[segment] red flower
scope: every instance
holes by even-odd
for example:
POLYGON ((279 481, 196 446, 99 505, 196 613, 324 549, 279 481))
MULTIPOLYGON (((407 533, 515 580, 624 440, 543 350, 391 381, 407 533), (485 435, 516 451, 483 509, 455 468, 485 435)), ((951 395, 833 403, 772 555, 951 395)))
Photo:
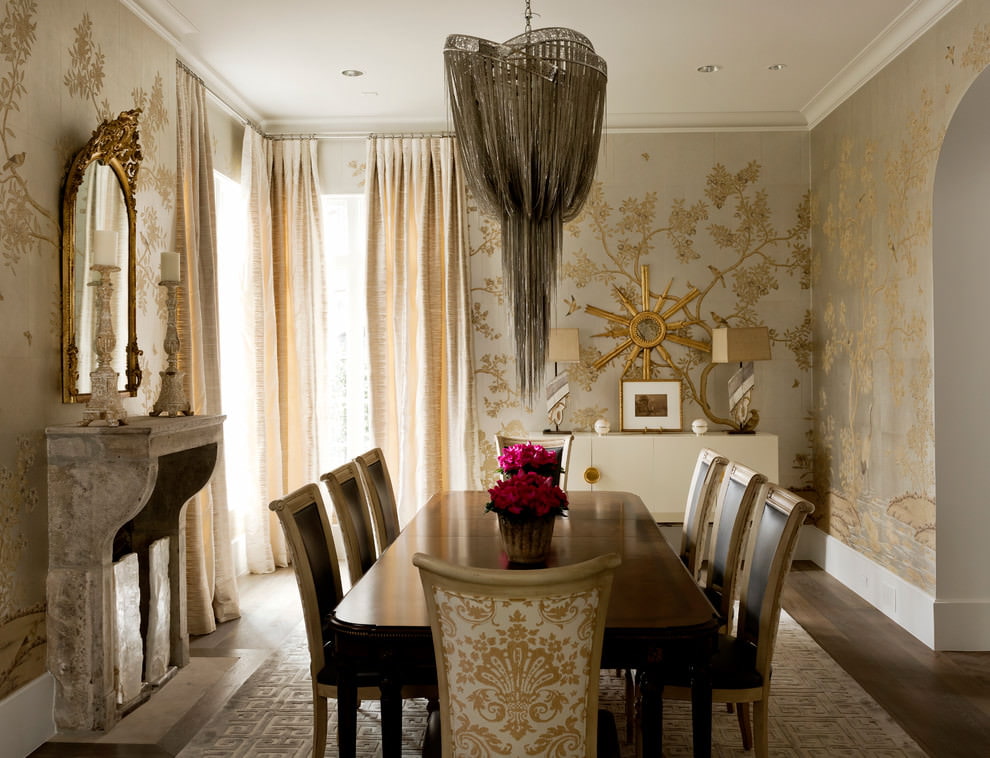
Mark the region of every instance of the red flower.
POLYGON ((549 450, 539 445, 531 443, 506 446, 498 459, 500 468, 503 472, 511 475, 521 470, 541 470, 546 467, 559 466, 558 453, 549 450))
POLYGON ((567 509, 567 496, 558 486, 554 485, 552 479, 533 471, 521 471, 498 483, 488 490, 491 500, 486 506, 486 511, 494 511, 500 515, 515 521, 522 521, 539 517, 564 514, 567 509))

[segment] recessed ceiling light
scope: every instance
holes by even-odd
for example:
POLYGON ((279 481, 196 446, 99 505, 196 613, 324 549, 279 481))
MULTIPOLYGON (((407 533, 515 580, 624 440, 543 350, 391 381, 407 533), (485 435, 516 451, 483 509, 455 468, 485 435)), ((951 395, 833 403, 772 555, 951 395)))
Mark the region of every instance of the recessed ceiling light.
POLYGON ((780 71, 786 68, 788 64, 778 63, 776 64, 772 64, 767 68, 771 71, 780 71))
POLYGON ((713 73, 719 71, 721 67, 717 65, 713 64, 699 66, 697 70, 702 73, 713 73))
POLYGON ((359 70, 353 69, 345 69, 341 71, 342 75, 346 77, 359 77, 364 75, 364 72, 359 70))

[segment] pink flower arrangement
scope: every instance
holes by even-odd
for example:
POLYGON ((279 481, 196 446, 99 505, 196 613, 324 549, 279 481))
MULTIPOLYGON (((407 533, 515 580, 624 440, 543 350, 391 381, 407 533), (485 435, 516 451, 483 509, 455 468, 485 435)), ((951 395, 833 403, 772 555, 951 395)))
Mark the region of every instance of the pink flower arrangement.
POLYGON ((521 471, 535 471, 555 478, 559 477, 560 466, 557 452, 552 451, 534 443, 524 443, 505 447, 502 453, 498 458, 500 469, 504 474, 512 476, 521 471))
POLYGON ((556 454, 540 446, 527 443, 506 447, 499 459, 500 469, 506 477, 488 490, 491 500, 486 506, 486 511, 492 511, 512 521, 524 521, 535 518, 565 514, 568 506, 567 494, 554 483, 554 474, 559 475, 559 465, 556 454))

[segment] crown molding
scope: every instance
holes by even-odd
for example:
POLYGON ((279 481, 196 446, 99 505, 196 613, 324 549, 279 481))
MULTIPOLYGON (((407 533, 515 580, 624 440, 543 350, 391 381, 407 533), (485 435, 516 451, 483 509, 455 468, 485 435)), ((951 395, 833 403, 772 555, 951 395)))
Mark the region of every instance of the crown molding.
POLYGON ((884 29, 874 40, 835 77, 801 110, 809 129, 814 128, 832 112, 959 4, 962 0, 917 0, 884 29))

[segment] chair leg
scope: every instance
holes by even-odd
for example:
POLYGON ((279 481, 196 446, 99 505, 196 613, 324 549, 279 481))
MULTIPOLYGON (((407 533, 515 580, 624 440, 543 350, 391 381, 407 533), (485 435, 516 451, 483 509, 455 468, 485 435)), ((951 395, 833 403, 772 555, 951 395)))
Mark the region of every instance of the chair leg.
POLYGON ((750 703, 738 703, 735 708, 739 725, 742 743, 744 750, 748 751, 752 749, 753 745, 753 736, 750 721, 750 703))
POLYGON ((422 758, 439 758, 442 754, 442 743, 439 704, 438 700, 430 698, 427 702, 427 711, 428 715, 422 750, 422 758))
POLYGON ((634 678, 634 671, 627 669, 625 672, 625 703, 626 725, 626 740, 627 744, 632 743, 635 737, 636 723, 637 714, 636 711, 636 688, 634 678))
POLYGON ((326 747, 328 726, 328 707, 327 698, 314 693, 313 707, 314 711, 313 740, 313 754, 314 758, 323 757, 326 751, 326 747))
POLYGON ((767 697, 763 697, 762 699, 754 703, 754 742, 756 758, 768 758, 769 754, 768 740, 769 724, 769 702, 767 697))

